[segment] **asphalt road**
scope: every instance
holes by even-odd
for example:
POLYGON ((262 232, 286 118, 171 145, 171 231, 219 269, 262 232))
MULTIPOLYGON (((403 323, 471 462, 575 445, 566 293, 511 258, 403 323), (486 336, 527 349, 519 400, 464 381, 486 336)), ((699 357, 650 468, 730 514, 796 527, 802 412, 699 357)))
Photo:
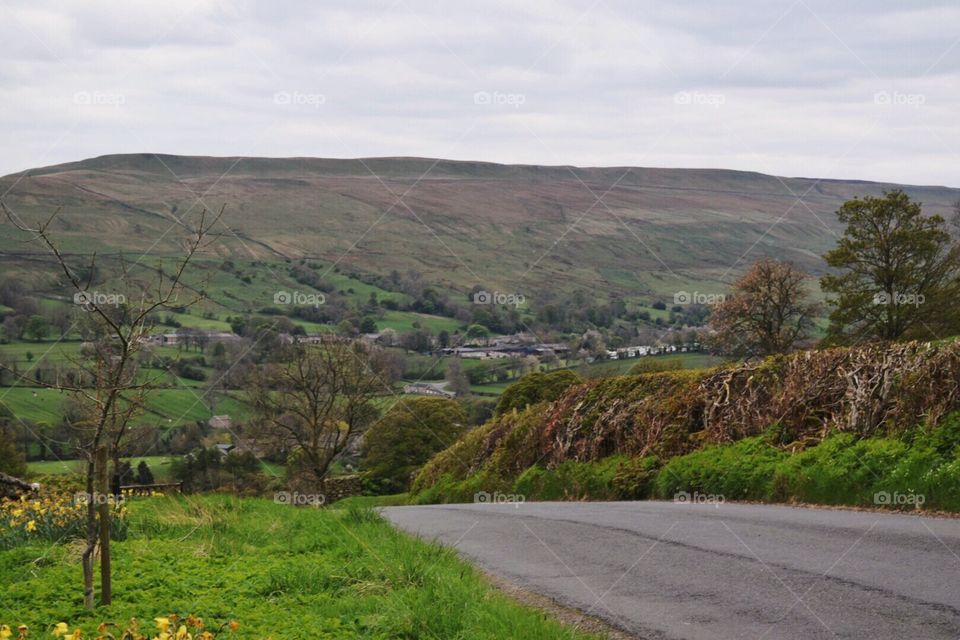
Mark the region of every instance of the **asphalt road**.
POLYGON ((482 569, 603 619, 639 638, 727 639, 734 638, 798 640, 828 638, 894 639, 899 640, 960 639, 960 520, 883 513, 727 504, 707 505, 654 502, 589 503, 548 503, 480 504, 385 508, 382 513, 399 528, 455 547, 482 569))

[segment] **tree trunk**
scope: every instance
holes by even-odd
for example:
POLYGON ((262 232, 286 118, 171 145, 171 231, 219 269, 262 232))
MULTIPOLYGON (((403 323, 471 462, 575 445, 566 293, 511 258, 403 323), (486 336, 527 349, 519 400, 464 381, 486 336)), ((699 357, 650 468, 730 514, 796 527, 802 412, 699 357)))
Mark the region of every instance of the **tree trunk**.
POLYGON ((86 483, 87 510, 86 519, 86 546, 82 555, 84 607, 88 609, 94 609, 94 593, 93 582, 94 578, 93 561, 93 556, 96 544, 98 530, 97 525, 97 517, 94 490, 95 459, 90 459, 87 466, 86 483))
POLYGON ((110 497, 108 454, 106 446, 101 446, 97 453, 98 500, 100 552, 101 562, 101 592, 100 601, 102 605, 110 605, 112 598, 111 574, 110 531, 110 497))

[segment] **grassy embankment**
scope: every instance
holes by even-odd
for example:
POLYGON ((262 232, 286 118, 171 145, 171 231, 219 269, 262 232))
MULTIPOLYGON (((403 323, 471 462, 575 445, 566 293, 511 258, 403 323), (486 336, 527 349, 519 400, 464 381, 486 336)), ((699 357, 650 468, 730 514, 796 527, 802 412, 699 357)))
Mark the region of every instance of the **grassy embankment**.
POLYGON ((240 499, 224 496, 137 499, 130 504, 128 539, 114 543, 114 604, 91 613, 82 609, 77 545, 37 543, 0 552, 0 575, 4 575, 3 624, 29 624, 35 637, 46 637, 52 625, 63 620, 91 635, 101 620, 123 622, 135 616, 152 628, 152 618, 172 613, 200 615, 209 625, 234 619, 240 626, 236 638, 433 638, 437 639, 510 638, 586 638, 496 593, 475 570, 458 558, 453 551, 418 541, 395 530, 372 511, 356 508, 315 509, 284 506, 261 499, 240 499))
POLYGON ((605 499, 672 498, 680 492, 722 495, 724 499, 930 509, 960 511, 960 417, 957 391, 960 386, 960 347, 955 342, 936 345, 915 344, 813 352, 716 370, 670 372, 608 378, 572 385, 554 401, 535 404, 524 410, 506 411, 431 460, 416 478, 410 500, 420 503, 470 501, 476 492, 522 494, 528 499, 605 499))

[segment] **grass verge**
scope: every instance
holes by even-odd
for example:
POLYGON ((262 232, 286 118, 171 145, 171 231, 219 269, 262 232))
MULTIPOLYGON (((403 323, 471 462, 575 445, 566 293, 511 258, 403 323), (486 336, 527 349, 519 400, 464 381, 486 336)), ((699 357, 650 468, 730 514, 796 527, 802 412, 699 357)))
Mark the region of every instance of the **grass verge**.
POLYGON ((82 609, 78 552, 74 544, 31 544, 0 553, 0 573, 5 580, 0 623, 29 625, 37 637, 44 637, 54 622, 65 621, 90 633, 104 620, 122 622, 134 616, 144 621, 173 612, 198 614, 209 621, 235 620, 241 625, 236 638, 428 638, 445 639, 516 638, 588 638, 531 609, 518 605, 489 586, 482 576, 450 550, 413 539, 393 529, 372 510, 355 507, 322 510, 290 507, 260 500, 217 496, 142 499, 130 503, 128 540, 114 544, 114 603, 90 613, 82 609))

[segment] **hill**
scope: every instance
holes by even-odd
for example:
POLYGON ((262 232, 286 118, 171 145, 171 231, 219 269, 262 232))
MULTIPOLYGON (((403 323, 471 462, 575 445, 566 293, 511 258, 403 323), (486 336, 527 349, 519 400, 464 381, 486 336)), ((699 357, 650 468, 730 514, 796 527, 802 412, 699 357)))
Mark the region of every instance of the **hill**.
MULTIPOLYGON (((203 207, 227 206, 215 251, 222 256, 273 262, 307 257, 360 273, 421 272, 424 280, 449 292, 466 292, 473 286, 531 296, 580 289, 601 297, 670 298, 675 290, 722 290, 738 270, 757 257, 769 255, 790 259, 811 272, 823 269, 818 255, 833 244, 837 228, 833 213, 844 200, 900 186, 872 182, 779 177, 749 172, 717 170, 511 165, 416 158, 326 159, 314 158, 226 158, 133 154, 113 155, 35 169, 0 178, 0 191, 9 205, 26 220, 36 220, 62 206, 57 230, 66 251, 162 255, 177 253, 187 225, 203 207)), ((960 190, 933 186, 905 186, 932 213, 948 213, 960 190)), ((0 236, 0 258, 12 268, 38 258, 21 234, 6 232, 0 236)))

